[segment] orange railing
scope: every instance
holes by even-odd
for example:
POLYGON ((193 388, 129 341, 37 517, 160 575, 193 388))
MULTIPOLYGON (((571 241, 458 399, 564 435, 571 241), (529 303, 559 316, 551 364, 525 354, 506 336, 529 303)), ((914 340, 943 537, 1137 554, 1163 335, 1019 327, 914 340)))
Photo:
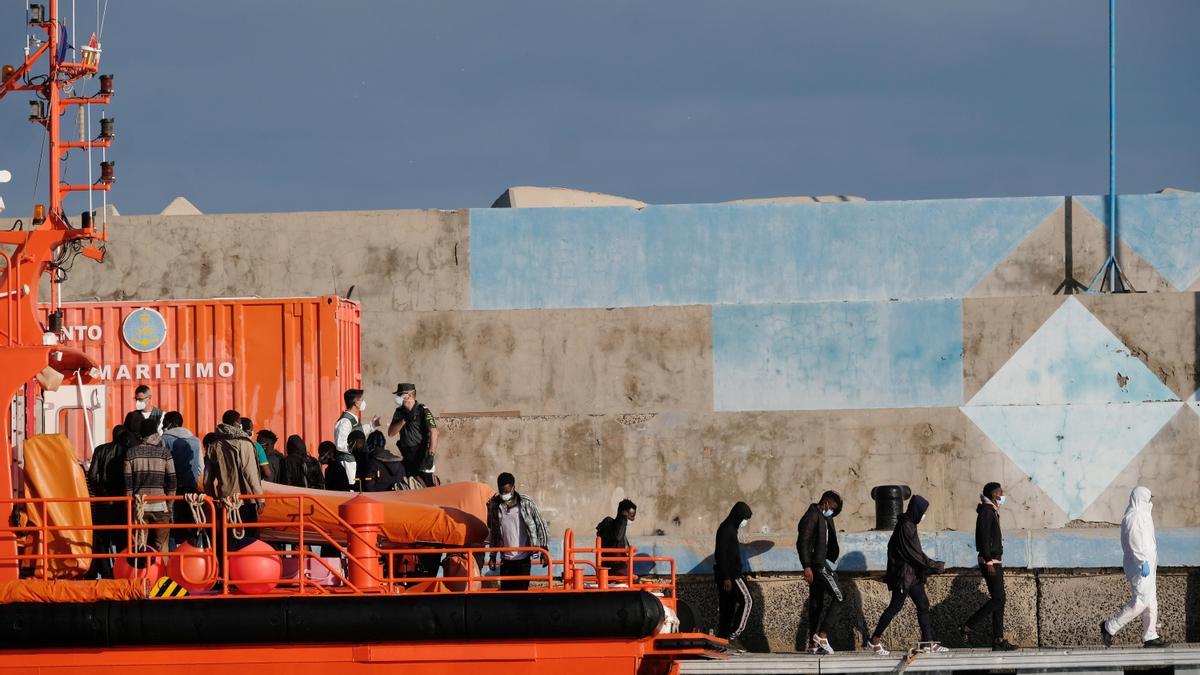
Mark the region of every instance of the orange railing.
MULTIPOLYGON (((97 560, 116 560, 126 558, 135 561, 146 561, 135 565, 149 565, 151 558, 169 559, 189 555, 203 555, 216 562, 215 554, 172 551, 132 551, 109 553, 92 550, 77 550, 78 546, 86 545, 89 538, 94 543, 96 532, 122 532, 126 542, 132 542, 138 533, 164 529, 170 530, 205 531, 211 541, 215 541, 215 528, 213 502, 206 498, 202 507, 206 513, 206 523, 167 523, 163 524, 134 522, 134 499, 130 497, 87 497, 82 498, 23 498, 0 500, 0 510, 13 514, 0 529, 0 533, 10 534, 18 539, 19 547, 16 556, 0 557, 0 564, 13 564, 22 569, 22 576, 46 580, 51 578, 52 561, 71 561, 88 562, 67 569, 73 572, 84 572, 97 560), (51 525, 50 510, 52 504, 77 504, 122 506, 125 511, 122 524, 51 525), (69 533, 89 533, 93 536, 77 540, 54 536, 69 533), (70 549, 63 552, 52 552, 52 542, 61 544, 54 549, 70 549), (9 505, 10 509, 3 509, 3 505, 9 505)), ((169 511, 175 503, 184 500, 184 496, 146 497, 145 503, 167 503, 169 511)))
MULTIPOLYGON (((193 592, 192 598, 242 596, 403 594, 410 593, 493 593, 526 592, 499 589, 504 582, 529 582, 531 592, 647 590, 661 597, 666 605, 675 606, 675 566, 669 558, 638 556, 635 549, 577 548, 572 530, 565 531, 562 557, 557 559, 544 547, 443 546, 429 543, 387 541, 376 529, 355 527, 319 500, 303 495, 241 495, 244 504, 256 499, 287 503, 289 514, 284 519, 249 523, 230 522, 230 509, 204 496, 203 503, 206 523, 143 524, 135 522, 134 500, 128 497, 63 499, 35 498, 0 500, 0 514, 12 509, 38 514, 27 523, 0 525, 0 533, 10 533, 24 542, 15 557, 0 557, 0 565, 20 565, 26 578, 52 579, 50 561, 77 559, 84 570, 95 560, 127 558, 148 560, 157 557, 167 561, 184 556, 201 557, 206 571, 202 577, 182 579, 194 587, 215 589, 193 592), (48 545, 56 535, 71 532, 122 531, 129 542, 137 532, 161 528, 186 531, 203 530, 216 545, 203 550, 129 552, 80 551, 52 552, 48 545), (124 505, 125 524, 107 525, 49 525, 49 505, 70 502, 94 504, 115 503, 124 505), (483 571, 485 557, 523 551, 539 561, 544 572, 521 575, 502 575, 483 571), (659 578, 637 577, 634 565, 667 563, 670 573, 659 578), (248 540, 274 541, 275 547, 258 546, 229 550, 241 529, 248 540), (417 572, 412 567, 424 556, 436 559, 436 568, 417 572), (239 560, 253 559, 260 569, 250 577, 239 560), (608 565, 615 561, 626 566, 625 573, 613 576, 608 565), (292 561, 295 574, 285 574, 283 561, 292 561)), ((150 498, 146 502, 177 502, 183 496, 150 498)))

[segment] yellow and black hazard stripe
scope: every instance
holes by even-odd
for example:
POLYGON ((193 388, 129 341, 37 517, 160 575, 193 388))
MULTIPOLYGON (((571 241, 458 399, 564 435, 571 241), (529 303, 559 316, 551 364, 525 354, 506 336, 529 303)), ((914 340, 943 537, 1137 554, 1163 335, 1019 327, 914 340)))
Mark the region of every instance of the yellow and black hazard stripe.
POLYGON ((150 590, 149 596, 152 598, 176 598, 188 595, 188 591, 184 588, 168 577, 165 576, 158 579, 153 585, 150 590))

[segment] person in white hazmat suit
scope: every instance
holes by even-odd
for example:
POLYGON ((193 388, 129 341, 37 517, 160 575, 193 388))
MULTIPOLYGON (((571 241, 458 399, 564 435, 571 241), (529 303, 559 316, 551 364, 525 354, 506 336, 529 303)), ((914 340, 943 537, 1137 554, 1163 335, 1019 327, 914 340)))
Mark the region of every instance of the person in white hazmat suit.
POLYGON ((1114 637, 1126 624, 1141 616, 1143 629, 1143 647, 1164 647, 1170 644, 1159 636, 1157 629, 1157 606, 1156 583, 1157 549, 1152 513, 1151 492, 1147 487, 1138 486, 1132 491, 1127 509, 1122 520, 1121 531, 1121 542, 1124 556, 1123 567, 1131 586, 1132 597, 1120 611, 1110 619, 1101 622, 1100 628, 1102 640, 1105 646, 1111 646, 1114 637))

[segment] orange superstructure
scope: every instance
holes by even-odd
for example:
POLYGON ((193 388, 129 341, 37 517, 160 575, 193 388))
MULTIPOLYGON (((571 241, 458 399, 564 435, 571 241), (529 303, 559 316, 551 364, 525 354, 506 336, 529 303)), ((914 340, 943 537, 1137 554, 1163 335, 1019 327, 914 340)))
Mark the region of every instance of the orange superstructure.
MULTIPOLYGON (((86 354, 98 370, 81 400, 76 391, 67 388, 69 403, 57 402, 54 396, 45 397, 45 415, 40 430, 64 432, 76 445, 80 459, 88 459, 92 446, 105 440, 108 428, 120 422, 132 408, 135 388, 143 383, 153 388, 155 405, 164 410, 180 410, 186 427, 203 436, 226 409, 235 409, 254 420, 256 428, 271 429, 282 439, 298 433, 314 450, 320 440, 327 440, 342 407, 342 391, 361 386, 359 333, 360 309, 357 303, 332 296, 307 298, 274 298, 62 303, 62 345, 86 354), (89 443, 83 427, 91 420, 85 409, 93 391, 103 406, 105 424, 97 429, 101 437, 89 443), (155 329, 139 339, 140 318, 151 318, 155 329)), ((42 305, 40 317, 47 322, 50 306, 42 305)))

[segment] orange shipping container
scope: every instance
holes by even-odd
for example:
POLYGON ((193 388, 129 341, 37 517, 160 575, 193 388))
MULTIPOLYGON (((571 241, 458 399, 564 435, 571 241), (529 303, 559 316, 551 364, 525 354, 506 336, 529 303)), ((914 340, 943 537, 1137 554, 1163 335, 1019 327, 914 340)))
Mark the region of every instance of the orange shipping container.
MULTIPOLYGON (((233 408, 254 421, 255 429, 269 428, 278 435, 280 450, 289 434, 300 434, 314 454, 319 441, 329 438, 342 408, 342 391, 361 386, 360 357, 360 308, 357 303, 331 296, 317 298, 188 300, 184 301, 63 303, 65 344, 84 351, 100 368, 95 398, 103 402, 107 429, 120 422, 134 407, 134 389, 142 383, 153 387, 153 404, 164 411, 180 410, 186 426, 200 437, 213 429, 223 411, 233 408)), ((55 419, 42 427, 61 429, 76 443, 81 459, 90 456, 91 446, 108 440, 108 431, 88 442, 83 412, 78 403, 45 410, 55 419)), ((69 396, 74 387, 63 385, 69 396)))

